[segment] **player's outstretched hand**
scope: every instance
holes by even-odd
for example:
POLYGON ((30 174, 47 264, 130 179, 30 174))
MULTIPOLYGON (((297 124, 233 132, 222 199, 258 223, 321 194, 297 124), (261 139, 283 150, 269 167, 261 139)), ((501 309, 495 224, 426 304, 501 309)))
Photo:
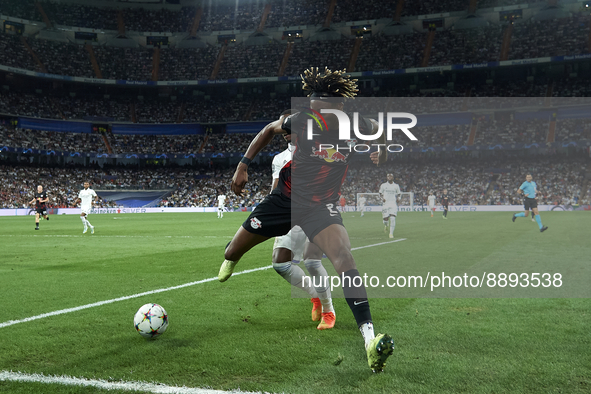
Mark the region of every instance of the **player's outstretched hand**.
POLYGON ((247 166, 239 165, 234 174, 231 185, 231 190, 238 196, 242 195, 245 191, 245 186, 248 180, 247 166))
POLYGON ((375 165, 379 164, 379 153, 377 150, 376 152, 372 152, 370 155, 370 158, 375 165))

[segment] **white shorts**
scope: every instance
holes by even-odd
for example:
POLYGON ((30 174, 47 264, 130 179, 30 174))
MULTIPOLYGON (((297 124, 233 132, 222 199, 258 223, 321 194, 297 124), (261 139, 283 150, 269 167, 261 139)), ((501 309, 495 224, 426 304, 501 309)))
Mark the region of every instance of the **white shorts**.
POLYGON ((218 210, 223 210, 224 208, 224 206, 222 205, 218 205, 218 210))
POLYGON ((81 213, 83 213, 87 215, 89 215, 91 213, 92 207, 90 206, 84 206, 82 207, 81 208, 81 213))
POLYGON ((431 212, 435 207, 436 206, 430 205, 429 204, 428 208, 431 212))
POLYGON ((362 212, 364 211, 365 207, 364 205, 360 205, 359 207, 359 211, 362 212))
POLYGON ((387 217, 391 215, 394 216, 396 216, 398 211, 398 209, 397 205, 393 204, 389 204, 391 205, 384 205, 382 208, 382 215, 383 217, 387 217))
POLYGON ((285 248, 291 250, 293 254, 293 260, 299 261, 303 260, 304 247, 307 240, 307 238, 300 226, 294 226, 286 235, 275 238, 273 249, 281 248, 285 248))

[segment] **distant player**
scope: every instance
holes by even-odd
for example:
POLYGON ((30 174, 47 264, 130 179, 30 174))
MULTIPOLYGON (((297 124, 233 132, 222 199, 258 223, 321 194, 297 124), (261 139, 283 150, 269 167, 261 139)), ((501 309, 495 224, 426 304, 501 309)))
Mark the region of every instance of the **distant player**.
POLYGON ((94 226, 91 225, 87 218, 91 211, 92 207, 93 197, 98 203, 98 197, 94 190, 89 188, 89 182, 84 182, 84 189, 80 191, 77 199, 75 205, 80 202, 81 213, 80 216, 82 222, 84 226, 83 235, 87 232, 89 226, 91 230, 91 234, 94 234, 94 226))
POLYGON ((222 195, 224 194, 217 196, 218 204, 218 209, 217 214, 218 212, 218 218, 223 218, 223 213, 226 199, 227 199, 226 195, 222 195))
POLYGON ((441 198, 441 204, 443 208, 443 219, 447 219, 447 215, 449 207, 449 197, 447 189, 443 189, 443 194, 441 198))
MULTIPOLYGON (((329 276, 321 261, 323 253, 316 245, 309 243, 306 236, 300 226, 294 226, 286 235, 275 237, 272 258, 272 265, 276 272, 294 287, 301 288, 309 294, 313 305, 312 314, 312 321, 319 321, 318 330, 334 328, 336 319, 329 286, 323 286, 321 278, 329 276), (312 279, 312 283, 304 279, 305 273, 298 263, 302 260, 312 279), (320 284, 315 287, 314 283, 320 284)), ((291 162, 293 152, 295 147, 291 142, 291 135, 287 133, 284 137, 288 144, 288 148, 275 156, 272 163, 273 179, 272 190, 277 188, 281 171, 284 166, 291 162)), ((289 115, 291 111, 284 111, 281 115, 289 115)))
POLYGON ((358 200, 358 206, 359 210, 361 213, 361 217, 365 216, 364 215, 364 212, 366 203, 366 199, 362 194, 358 200))
POLYGON ((547 226, 543 226, 538 210, 536 197, 537 189, 536 183, 532 181, 532 177, 531 173, 526 175, 526 180, 520 187, 517 192, 519 194, 524 194, 525 199, 524 204, 525 211, 513 215, 512 220, 514 223, 517 217, 528 217, 530 209, 535 215, 535 219, 539 226, 540 232, 545 232, 548 228, 547 226))
POLYGON ((387 182, 382 184, 378 192, 382 195, 383 203, 382 213, 384 226, 384 231, 387 232, 388 226, 389 223, 389 238, 394 238, 393 234, 396 223, 396 218, 398 209, 397 204, 397 198, 401 193, 399 185, 394 182, 393 174, 387 174, 387 182))
POLYGON ((47 209, 46 204, 48 201, 47 192, 43 190, 43 186, 39 185, 33 199, 29 203, 30 205, 35 203, 35 211, 36 209, 35 217, 35 221, 36 225, 35 230, 39 230, 39 225, 40 217, 43 216, 46 220, 50 220, 47 214, 47 209))
POLYGON ((434 216, 434 212, 435 208, 436 198, 433 193, 433 191, 430 191, 430 193, 427 199, 428 203, 428 207, 432 217, 434 216))
POLYGON ((344 196, 341 196, 339 200, 340 205, 341 209, 341 212, 345 213, 346 200, 344 196))

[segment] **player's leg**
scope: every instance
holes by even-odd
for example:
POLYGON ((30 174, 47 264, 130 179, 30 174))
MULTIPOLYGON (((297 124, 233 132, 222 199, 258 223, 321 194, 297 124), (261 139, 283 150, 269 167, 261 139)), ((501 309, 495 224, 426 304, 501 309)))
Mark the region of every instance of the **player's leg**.
POLYGON ((39 230, 39 220, 40 216, 39 212, 36 212, 35 217, 35 223, 36 225, 35 230, 39 230))
POLYGON ((532 208, 531 215, 531 221, 533 222, 537 221, 535 219, 535 215, 533 210, 532 208))
POLYGON ((535 208, 532 208, 532 212, 535 216, 535 219, 539 227, 541 233, 542 232, 543 232, 549 228, 547 226, 543 226, 539 212, 537 207, 533 207, 535 208))
MULTIPOLYGON (((313 303, 321 304, 314 287, 310 281, 305 281, 304 278, 306 276, 304 271, 298 265, 293 263, 292 242, 292 230, 284 236, 276 237, 272 257, 272 264, 275 271, 293 286, 301 289, 308 293, 313 300, 313 303)), ((320 316, 321 312, 319 312, 315 320, 314 315, 312 320, 316 321, 320 320, 320 316)))
POLYGON ((83 234, 87 232, 88 228, 87 222, 85 216, 87 215, 83 212, 81 212, 80 217, 81 220, 84 226, 83 234))
POLYGON ((290 199, 279 194, 270 194, 259 204, 238 230, 233 238, 226 247, 224 255, 225 261, 223 262, 218 275, 219 282, 224 282, 232 275, 234 268, 243 255, 258 244, 265 241, 270 238, 287 234, 291 229, 291 204, 290 199))
POLYGON ((448 207, 449 206, 444 206, 443 209, 443 218, 446 219, 447 219, 448 207))
POLYGON ((220 218, 223 218, 224 208, 223 206, 220 206, 219 211, 220 209, 220 218))
MULTIPOLYGON (((334 307, 332 301, 331 292, 328 283, 328 273, 322 264, 321 260, 323 255, 322 251, 319 247, 312 243, 306 241, 304 253, 304 263, 312 279, 312 283, 316 291, 321 307, 320 323, 317 328, 321 330, 326 329, 331 329, 334 325, 336 320, 334 307)), ((312 312, 314 321, 314 309, 318 309, 316 305, 312 312)))
POLYGON ((388 222, 389 224, 388 218, 389 220, 388 208, 384 207, 382 209, 382 215, 384 227, 384 233, 387 233, 388 231, 388 222))
POLYGON ((88 215, 91 209, 92 208, 85 208, 83 211, 84 215, 85 229, 87 225, 91 230, 91 234, 94 234, 94 226, 90 223, 88 219, 88 215))
POLYGON ((270 238, 247 231, 244 227, 240 227, 234 237, 226 247, 224 255, 225 260, 220 268, 218 278, 220 282, 224 282, 232 275, 234 268, 243 255, 255 246, 265 241, 270 238))
MULTIPOLYGON (((390 213, 389 220, 390 230, 389 234, 389 238, 394 238, 393 235, 396 225, 396 214, 390 213)), ((397 208, 392 208, 392 210, 395 210, 397 208)))
POLYGON ((342 224, 332 224, 322 230, 313 238, 313 242, 325 253, 332 263, 342 280, 342 287, 347 302, 353 314, 364 339, 370 368, 376 372, 382 371, 387 358, 392 354, 394 346, 393 339, 388 335, 384 334, 374 335, 373 323, 366 291, 352 255, 348 233, 342 224))

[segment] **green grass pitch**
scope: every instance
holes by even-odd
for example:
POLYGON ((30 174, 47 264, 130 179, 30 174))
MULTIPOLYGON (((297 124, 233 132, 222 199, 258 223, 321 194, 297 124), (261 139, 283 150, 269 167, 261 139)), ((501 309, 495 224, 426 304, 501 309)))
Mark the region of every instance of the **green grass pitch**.
MULTIPOLYGON (((412 298, 370 298, 376 332, 389 332, 397 346, 383 374, 372 374, 367 364, 362 338, 344 299, 334 299, 338 322, 333 330, 319 331, 310 319, 311 303, 306 299, 292 298, 291 289, 271 268, 230 278, 225 284, 214 281, 0 328, 0 371, 16 371, 119 381, 147 381, 179 386, 294 393, 525 393, 591 393, 591 365, 590 300, 586 298, 438 298, 424 293, 412 298), (157 340, 145 340, 133 330, 133 315, 142 304, 150 302, 162 304, 170 316, 169 330, 157 340)), ((189 214, 144 214, 90 215, 97 233, 82 235, 82 224, 77 216, 53 216, 35 232, 33 217, 0 217, 0 286, 2 298, 0 323, 214 277, 223 259, 223 249, 247 214, 227 213, 221 221, 214 212, 189 214)), ((541 235, 529 218, 511 223, 511 213, 450 213, 448 221, 425 213, 400 213, 394 237, 407 240, 353 251, 360 272, 374 264, 381 275, 389 269, 403 274, 442 270, 499 272, 511 267, 516 272, 529 272, 537 267, 589 280, 590 212, 543 212, 542 217, 549 230, 541 235)), ((347 212, 343 217, 354 248, 388 241, 378 212, 361 217, 347 212)), ((0 381, 0 393, 101 393, 107 390, 51 384, 0 381)), ((237 266, 237 271, 268 266, 271 262, 272 240, 250 251, 237 266)), ((327 259, 324 265, 334 272, 327 259)))

